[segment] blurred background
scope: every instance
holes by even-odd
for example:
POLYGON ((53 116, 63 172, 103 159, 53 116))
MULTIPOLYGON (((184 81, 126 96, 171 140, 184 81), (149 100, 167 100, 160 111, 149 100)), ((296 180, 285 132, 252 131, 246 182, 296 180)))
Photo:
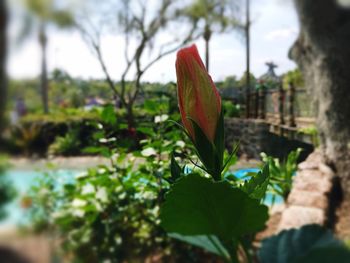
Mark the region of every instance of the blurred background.
MULTIPOLYGON (((295 63, 288 58, 288 52, 298 36, 299 24, 292 1, 269 0, 105 0, 0 0, 0 220, 0 262, 213 262, 205 252, 168 237, 160 227, 158 220, 159 197, 168 187, 166 179, 169 175, 169 155, 174 149, 179 157, 192 152, 187 140, 168 119, 180 121, 177 105, 175 68, 176 50, 195 43, 206 66, 222 96, 228 132, 226 147, 231 150, 237 141, 242 141, 232 175, 239 179, 249 172, 256 172, 261 164, 261 151, 276 158, 286 159, 290 151, 302 148, 304 152, 294 152, 289 161, 295 163, 290 173, 295 173, 297 160, 304 159, 318 144, 314 107, 306 91, 303 78, 295 63), (268 125, 260 127, 261 120, 268 125), (260 136, 261 131, 269 137, 260 136)), ((290 188, 282 190, 276 184, 265 201, 270 205, 283 203, 290 188)))

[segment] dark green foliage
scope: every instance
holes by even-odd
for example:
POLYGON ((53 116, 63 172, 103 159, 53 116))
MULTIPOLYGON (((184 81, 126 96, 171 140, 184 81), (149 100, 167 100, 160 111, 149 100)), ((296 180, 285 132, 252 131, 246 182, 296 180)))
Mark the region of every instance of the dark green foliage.
POLYGON ((0 220, 4 219, 7 215, 7 213, 5 209, 5 205, 9 203, 15 196, 16 192, 10 180, 6 177, 5 172, 8 167, 7 162, 5 157, 1 156, 0 157, 0 220))
POLYGON ((263 241, 260 249, 258 255, 261 263, 338 263, 346 263, 350 262, 350 251, 342 243, 334 237, 330 230, 324 228, 318 225, 307 225, 299 229, 295 229, 283 231, 279 234, 263 241))
POLYGON ((299 158, 300 154, 302 150, 298 148, 297 150, 290 152, 286 160, 282 162, 275 158, 268 156, 264 153, 261 154, 264 162, 269 164, 270 177, 269 190, 274 194, 283 197, 286 201, 291 190, 293 181, 292 178, 295 173, 296 173, 297 169, 297 162, 299 158))
POLYGON ((269 182, 270 175, 269 170, 269 165, 265 164, 262 171, 260 171, 256 174, 252 175, 250 179, 245 181, 244 183, 240 188, 241 190, 245 192, 252 198, 260 200, 263 199, 266 193, 269 182))
POLYGON ((64 136, 58 136, 56 137, 54 142, 50 145, 49 150, 49 154, 58 155, 62 155, 67 156, 80 154, 81 150, 80 131, 77 127, 76 129, 72 129, 67 132, 64 136))
POLYGON ((227 117, 240 117, 241 111, 240 106, 230 101, 223 101, 223 106, 224 116, 227 117))

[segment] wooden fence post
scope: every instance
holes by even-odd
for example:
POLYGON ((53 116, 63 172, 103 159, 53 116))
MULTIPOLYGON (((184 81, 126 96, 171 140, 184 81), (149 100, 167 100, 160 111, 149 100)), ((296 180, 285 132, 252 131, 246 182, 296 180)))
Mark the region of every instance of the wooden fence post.
POLYGON ((280 125, 284 125, 285 124, 284 117, 284 98, 285 100, 284 95, 285 95, 284 92, 282 82, 280 82, 279 85, 279 123, 280 125))
POLYGON ((254 106, 255 104, 254 111, 254 117, 256 120, 259 116, 259 91, 257 88, 254 93, 255 96, 254 97, 255 101, 254 106))
POLYGON ((289 83, 289 123, 290 127, 296 127, 295 118, 294 106, 295 100, 295 87, 293 83, 289 83))
POLYGON ((259 93, 260 97, 259 95, 260 103, 260 109, 259 118, 261 119, 265 119, 266 115, 266 89, 265 85, 261 85, 261 87, 259 91, 260 91, 259 93))

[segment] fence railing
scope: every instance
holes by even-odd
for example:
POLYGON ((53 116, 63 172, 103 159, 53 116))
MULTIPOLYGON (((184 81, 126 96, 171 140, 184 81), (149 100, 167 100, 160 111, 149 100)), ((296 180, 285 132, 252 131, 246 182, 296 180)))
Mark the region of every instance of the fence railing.
POLYGON ((276 89, 268 89, 263 86, 259 89, 251 92, 249 102, 251 104, 247 108, 251 110, 247 114, 248 118, 263 119, 272 124, 290 127, 303 127, 312 125, 315 120, 315 109, 312 100, 306 90, 307 89, 298 89, 294 87, 291 83, 286 91, 281 86, 276 89))

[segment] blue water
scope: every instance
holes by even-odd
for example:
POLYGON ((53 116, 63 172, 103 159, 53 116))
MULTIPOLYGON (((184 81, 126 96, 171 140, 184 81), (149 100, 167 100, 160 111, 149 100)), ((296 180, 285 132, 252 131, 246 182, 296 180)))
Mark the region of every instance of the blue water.
MULTIPOLYGON (((5 175, 8 179, 14 186, 17 192, 17 196, 11 203, 6 206, 6 210, 8 215, 4 220, 0 222, 0 225, 15 225, 19 223, 25 223, 24 219, 25 211, 20 204, 21 199, 27 194, 31 187, 36 184, 37 180, 42 177, 45 172, 41 171, 31 170, 8 170, 5 175)), ((81 173, 81 171, 75 170, 63 170, 59 170, 49 171, 47 172, 54 173, 57 182, 62 182, 71 180, 77 175, 81 173)))

